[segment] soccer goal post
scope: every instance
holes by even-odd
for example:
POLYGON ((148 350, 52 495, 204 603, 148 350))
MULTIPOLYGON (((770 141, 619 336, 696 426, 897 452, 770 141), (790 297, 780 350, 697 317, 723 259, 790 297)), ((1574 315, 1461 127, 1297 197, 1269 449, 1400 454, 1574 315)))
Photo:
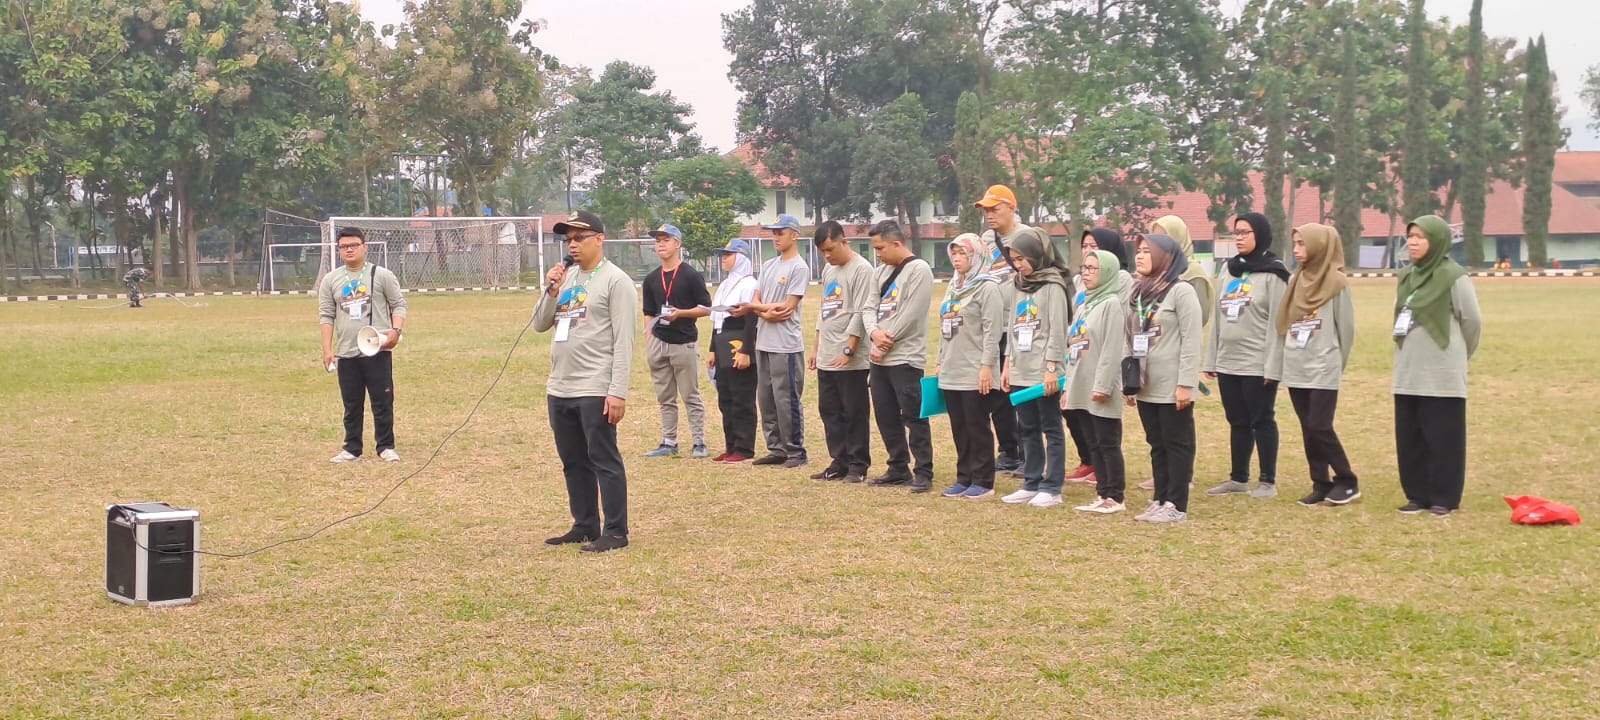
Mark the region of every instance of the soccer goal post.
POLYGON ((325 239, 330 248, 341 228, 351 227, 361 229, 370 246, 380 244, 386 247, 386 258, 377 261, 395 273, 404 288, 488 287, 493 288, 540 284, 546 268, 559 261, 562 249, 554 243, 544 243, 543 219, 537 216, 511 217, 490 216, 486 217, 331 217, 325 227, 325 239))
MULTIPOLYGON (((317 242, 313 243, 271 243, 266 246, 266 256, 270 262, 264 262, 262 290, 266 292, 297 290, 314 290, 328 272, 341 262, 335 246, 329 243, 317 242)), ((387 267, 389 258, 388 243, 368 241, 368 260, 375 264, 387 267)))

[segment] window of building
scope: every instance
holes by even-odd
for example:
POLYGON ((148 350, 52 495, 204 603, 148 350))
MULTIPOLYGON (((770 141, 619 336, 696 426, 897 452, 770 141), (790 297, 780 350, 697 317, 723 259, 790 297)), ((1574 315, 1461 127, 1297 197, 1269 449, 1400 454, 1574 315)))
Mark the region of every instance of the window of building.
POLYGON ((777 190, 775 193, 775 205, 777 214, 783 214, 787 213, 787 202, 786 191, 782 190, 777 190))

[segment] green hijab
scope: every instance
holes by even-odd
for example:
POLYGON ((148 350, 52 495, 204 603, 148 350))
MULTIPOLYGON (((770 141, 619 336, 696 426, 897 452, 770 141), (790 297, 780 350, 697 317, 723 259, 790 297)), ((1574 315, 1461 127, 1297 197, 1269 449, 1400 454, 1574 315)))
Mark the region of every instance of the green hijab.
POLYGON ((1083 305, 1085 311, 1096 306, 1102 301, 1109 299, 1116 299, 1121 286, 1121 267, 1119 259, 1114 253, 1104 250, 1097 250, 1092 254, 1098 259, 1100 266, 1098 284, 1095 288, 1086 290, 1086 295, 1083 305))
MULTIPOLYGON (((1404 307, 1410 306, 1414 322, 1424 328, 1442 349, 1449 345, 1452 312, 1451 294, 1456 281, 1465 274, 1465 269, 1448 257, 1451 244, 1451 232, 1446 220, 1434 215, 1426 215, 1416 219, 1407 225, 1407 235, 1413 226, 1420 228, 1429 241, 1428 253, 1400 274, 1394 313, 1397 318, 1404 307)), ((1401 344, 1405 338, 1397 336, 1396 342, 1401 344)))

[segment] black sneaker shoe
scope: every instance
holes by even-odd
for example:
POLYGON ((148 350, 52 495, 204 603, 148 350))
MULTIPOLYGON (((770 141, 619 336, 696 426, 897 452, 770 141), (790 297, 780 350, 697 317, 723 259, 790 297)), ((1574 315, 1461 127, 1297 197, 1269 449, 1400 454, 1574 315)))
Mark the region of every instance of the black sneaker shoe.
POLYGON ((912 494, 917 494, 926 493, 930 491, 932 487, 932 483, 931 479, 916 478, 910 482, 909 489, 912 494))
POLYGON ((599 535, 581 530, 574 529, 562 535, 546 539, 544 544, 555 546, 570 544, 586 543, 597 539, 599 535))
POLYGON ((1334 486, 1332 490, 1328 494, 1327 501, 1335 505, 1346 505, 1360 498, 1361 496, 1358 486, 1352 483, 1339 483, 1334 486))
POLYGON ((1453 513, 1453 509, 1440 506, 1434 506, 1429 509, 1429 513, 1434 517, 1447 517, 1453 513))
POLYGON ((996 472, 1009 472, 1021 468, 1023 463, 1021 459, 1008 455, 1001 455, 996 457, 995 466, 996 472))
POLYGON ((1420 513, 1425 509, 1421 504, 1414 502, 1409 502, 1405 505, 1398 508, 1397 510, 1400 514, 1409 515, 1415 515, 1420 513))
POLYGON ((601 553, 627 547, 629 543, 626 536, 612 536, 608 535, 599 538, 584 545, 579 551, 583 553, 601 553))
POLYGON ((1315 506, 1320 504, 1329 497, 1332 488, 1327 484, 1314 483, 1312 491, 1297 502, 1304 506, 1315 506))
POLYGON ((911 482, 910 478, 890 474, 886 474, 869 480, 869 485, 876 487, 891 486, 900 486, 907 485, 911 482))
POLYGON ((770 453, 762 458, 756 459, 752 464, 759 466, 770 466, 783 465, 787 460, 787 456, 775 453, 770 453))
POLYGON ((830 470, 824 470, 816 473, 814 473, 808 477, 813 480, 825 481, 838 480, 842 478, 843 474, 830 470))
POLYGON ((855 474, 847 474, 842 480, 843 483, 850 484, 858 484, 864 482, 865 479, 863 475, 855 474))
POLYGON ((801 467, 808 464, 808 458, 804 457, 792 457, 786 459, 783 464, 783 468, 790 469, 801 467))

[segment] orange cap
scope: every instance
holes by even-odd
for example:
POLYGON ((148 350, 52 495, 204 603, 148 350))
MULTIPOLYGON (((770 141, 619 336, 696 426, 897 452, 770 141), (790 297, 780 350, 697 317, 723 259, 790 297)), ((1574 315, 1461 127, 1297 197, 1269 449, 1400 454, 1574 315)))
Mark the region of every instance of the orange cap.
POLYGON ((1014 193, 1009 187, 1002 185, 993 185, 988 188, 983 198, 974 204, 976 208, 991 208, 1004 201, 1016 209, 1018 204, 1014 193))

